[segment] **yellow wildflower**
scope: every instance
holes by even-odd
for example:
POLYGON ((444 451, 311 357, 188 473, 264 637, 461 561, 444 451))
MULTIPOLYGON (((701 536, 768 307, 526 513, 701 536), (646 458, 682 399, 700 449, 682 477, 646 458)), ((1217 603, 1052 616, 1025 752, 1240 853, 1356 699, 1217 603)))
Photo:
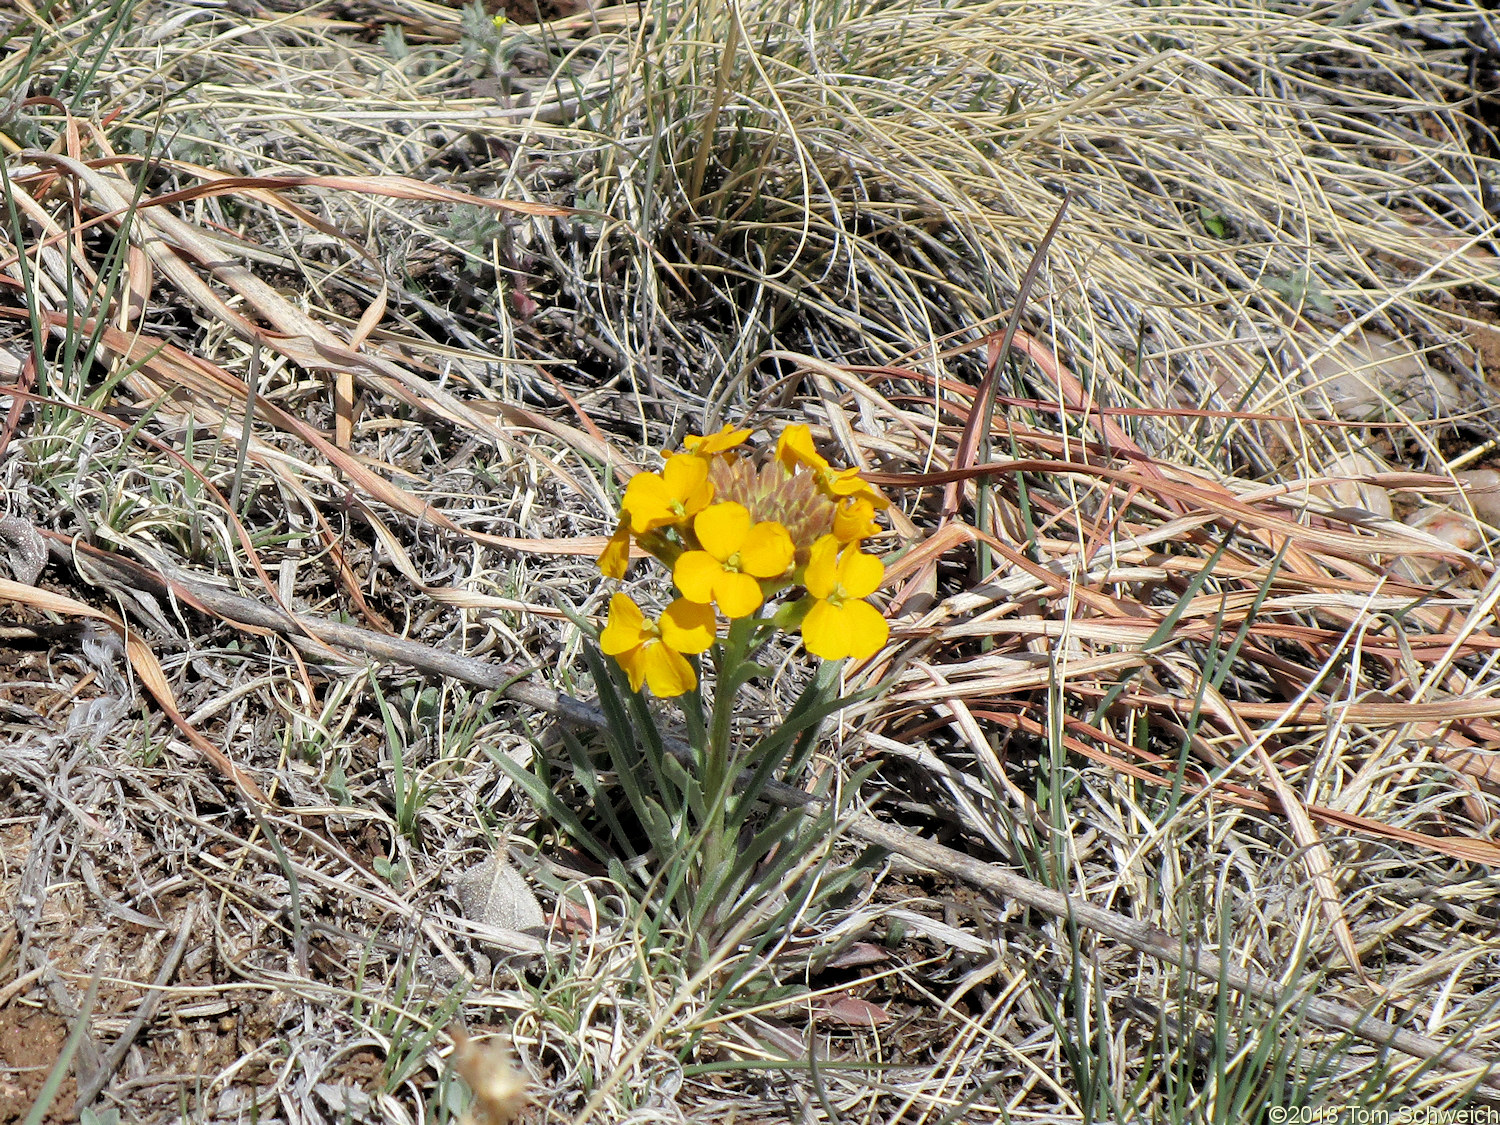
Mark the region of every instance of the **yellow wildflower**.
POLYGON ((677 454, 668 458, 661 474, 637 473, 628 483, 622 505, 622 513, 628 515, 631 533, 640 535, 659 527, 686 522, 710 503, 715 488, 708 480, 708 463, 706 459, 686 454, 677 454))
POLYGON ((714 642, 716 629, 712 608, 679 598, 669 605, 657 621, 648 620, 638 606, 626 594, 616 593, 611 598, 608 622, 599 639, 602 652, 614 657, 626 672, 633 691, 639 691, 644 682, 656 696, 663 698, 677 696, 693 689, 697 683, 695 671, 682 654, 703 652, 714 642))
POLYGON ((809 652, 826 660, 842 659, 845 655, 864 660, 879 651, 889 636, 889 626, 879 611, 863 599, 877 589, 884 575, 883 564, 875 557, 861 552, 854 546, 842 548, 835 535, 825 535, 814 544, 803 578, 803 585, 816 601, 803 620, 801 628, 804 644, 809 652))
POLYGON ((815 475, 821 490, 833 498, 861 498, 866 500, 876 509, 883 509, 889 506, 889 501, 873 486, 860 479, 856 468, 834 470, 826 459, 817 453, 813 444, 809 427, 800 423, 785 427, 778 439, 776 451, 777 460, 791 473, 800 467, 811 470, 815 475))
POLYGON ((704 509, 694 520, 694 531, 703 549, 685 552, 676 562, 673 578, 687 599, 705 604, 713 600, 729 618, 744 617, 758 609, 764 600, 759 580, 782 577, 793 563, 795 549, 786 527, 771 520, 753 523, 748 509, 739 503, 725 502, 704 509))
POLYGON ((875 506, 866 496, 845 497, 838 503, 833 519, 833 533, 839 542, 846 544, 879 533, 879 526, 874 522, 875 506))
POLYGON ((702 457, 708 457, 738 447, 749 437, 751 431, 747 429, 736 429, 726 423, 717 433, 703 436, 689 435, 684 438, 683 446, 687 452, 702 457))
POLYGON ((597 560, 597 565, 605 577, 616 579, 623 578, 629 562, 630 532, 630 522, 628 517, 620 520, 608 543, 597 560))

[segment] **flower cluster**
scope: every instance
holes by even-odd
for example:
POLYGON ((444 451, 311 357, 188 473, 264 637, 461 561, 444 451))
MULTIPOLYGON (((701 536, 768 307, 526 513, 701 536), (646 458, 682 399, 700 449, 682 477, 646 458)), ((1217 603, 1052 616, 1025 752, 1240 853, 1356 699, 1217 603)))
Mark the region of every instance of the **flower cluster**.
POLYGON ((715 434, 687 437, 683 451, 666 453, 662 471, 637 473, 627 484, 617 528, 598 561, 602 573, 617 580, 625 574, 632 541, 670 568, 678 596, 654 622, 625 594, 614 593, 600 646, 624 668, 635 691, 646 685, 656 696, 677 696, 696 687, 696 675, 686 656, 705 652, 716 640, 719 614, 732 621, 760 615, 769 599, 796 585, 806 592, 799 600, 783 604, 772 620, 781 627, 800 627, 805 649, 822 659, 869 658, 885 644, 889 627, 880 612, 865 599, 879 587, 885 571, 879 559, 860 550, 860 540, 877 532, 876 515, 889 501, 851 469, 835 470, 815 449, 807 426, 793 424, 780 433, 774 457, 759 465, 741 452, 750 431, 726 426, 715 434))

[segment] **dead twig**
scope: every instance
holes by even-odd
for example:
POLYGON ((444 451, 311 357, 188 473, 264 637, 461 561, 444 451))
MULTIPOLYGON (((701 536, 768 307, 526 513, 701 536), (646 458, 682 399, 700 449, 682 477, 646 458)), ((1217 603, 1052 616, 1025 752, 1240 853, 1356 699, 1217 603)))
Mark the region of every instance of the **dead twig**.
POLYGON ((80 1112, 95 1100, 122 1064, 126 1054, 139 1033, 154 1019, 166 986, 176 972, 197 919, 197 910, 190 907, 184 914, 176 939, 163 962, 153 983, 141 1001, 133 1018, 87 1078, 80 1076, 74 1113, 80 1112))

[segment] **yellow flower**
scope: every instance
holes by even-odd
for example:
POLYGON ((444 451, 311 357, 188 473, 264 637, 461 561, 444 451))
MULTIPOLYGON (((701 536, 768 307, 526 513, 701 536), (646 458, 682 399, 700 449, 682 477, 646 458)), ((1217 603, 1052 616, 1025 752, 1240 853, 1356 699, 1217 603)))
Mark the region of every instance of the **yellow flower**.
POLYGON ((703 436, 693 435, 686 436, 683 443, 685 450, 689 453, 704 457, 708 457, 738 447, 749 437, 751 431, 747 429, 735 429, 726 423, 717 433, 703 436))
POLYGON ((800 467, 806 467, 820 474, 831 471, 831 466, 816 450, 813 444, 809 427, 802 424, 794 424, 786 427, 778 437, 775 457, 790 473, 800 467))
POLYGON ((693 689, 697 682, 693 668, 682 654, 703 652, 714 642, 716 622, 712 608, 679 598, 666 608, 658 621, 650 621, 628 595, 617 593, 611 597, 608 621, 600 636, 602 652, 614 657, 628 675, 632 690, 639 691, 644 682, 657 697, 675 697, 693 689))
POLYGON ((875 510, 889 507, 889 500, 873 486, 858 477, 858 469, 851 468, 827 474, 820 478, 820 485, 834 498, 857 498, 867 500, 875 510))
POLYGON ((628 483, 622 505, 622 514, 628 514, 631 532, 640 535, 659 527, 685 522, 708 505, 713 496, 714 486, 708 480, 708 464, 707 459, 685 454, 677 454, 668 458, 661 474, 637 473, 628 483))
POLYGON ((800 423, 785 427, 778 439, 776 454, 777 460, 791 473, 800 467, 809 469, 816 475, 820 489, 833 498, 860 498, 866 500, 876 509, 883 509, 889 506, 889 500, 875 488, 858 477, 858 469, 852 468, 835 471, 826 460, 814 448, 809 427, 800 423))
POLYGON ((840 543, 847 544, 878 533, 880 527, 874 522, 875 506, 866 496, 844 498, 837 504, 833 520, 833 534, 840 543))
POLYGON ((729 618, 744 617, 758 609, 765 599, 758 579, 774 579, 783 576, 793 563, 795 549, 786 527, 771 520, 753 524, 747 508, 733 501, 707 507, 694 519, 694 531, 703 549, 685 552, 676 562, 673 580, 687 599, 705 604, 713 600, 729 618))
POLYGON ((802 581, 815 603, 804 618, 801 628, 804 644, 808 651, 825 660, 837 660, 849 655, 862 660, 877 653, 889 637, 889 626, 879 610, 862 599, 877 590, 885 571, 880 560, 851 546, 842 549, 836 536, 826 534, 814 544, 802 581))
POLYGON ((623 578, 629 562, 630 532, 629 518, 621 518, 609 541, 596 562, 605 577, 616 579, 623 578))

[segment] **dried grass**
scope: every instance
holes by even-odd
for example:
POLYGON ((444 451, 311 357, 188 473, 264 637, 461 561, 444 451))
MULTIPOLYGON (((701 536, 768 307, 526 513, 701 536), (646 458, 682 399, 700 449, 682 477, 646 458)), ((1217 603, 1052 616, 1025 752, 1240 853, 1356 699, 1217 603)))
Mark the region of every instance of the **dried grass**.
MULTIPOLYGON (((268 11, 142 3, 13 15, 22 49, 0 59, 10 245, 0 249, 4 434, 9 671, 0 693, 8 787, 0 843, 16 930, 0 1011, 74 1023, 90 977, 99 983, 75 1083, 129 1120, 447 1120, 461 1111, 446 1027, 513 1041, 538 1120, 945 1120, 1233 1117, 1262 1103, 1457 1106, 1476 1091, 1500 1027, 1495 942, 1496 534, 1468 477, 1495 437, 1482 357, 1494 293, 1493 137, 1469 84, 1494 62, 1469 40, 1478 9, 1204 4, 719 5, 602 9, 500 34, 470 12, 383 0, 363 8, 268 11), (825 777, 885 758, 836 847, 843 861, 881 840, 892 854, 835 907, 807 915, 766 950, 725 943, 713 968, 736 979, 807 987, 796 999, 726 996, 648 941, 630 900, 537 815, 492 756, 556 772, 567 760, 538 704, 586 722, 580 641, 555 606, 597 613, 603 594, 591 565, 622 481, 663 444, 724 419, 800 420, 899 500, 888 542, 892 645, 848 679, 882 691, 843 713, 816 766, 825 777), (550 932, 519 935, 464 915, 456 877, 500 850, 544 891, 550 932), (1064 196, 1070 201, 1008 354, 998 342, 1027 267, 1064 196), (1408 1033, 1391 1054, 1340 1031, 1321 1007, 1365 1012, 1408 1033), (1459 542, 1394 518, 1449 506, 1459 542), (979 441, 986 376, 1000 409, 979 441), (1418 1061, 1448 1043, 1466 1058, 1418 1061)), ((790 659, 746 718, 773 716, 800 674, 790 659)))

